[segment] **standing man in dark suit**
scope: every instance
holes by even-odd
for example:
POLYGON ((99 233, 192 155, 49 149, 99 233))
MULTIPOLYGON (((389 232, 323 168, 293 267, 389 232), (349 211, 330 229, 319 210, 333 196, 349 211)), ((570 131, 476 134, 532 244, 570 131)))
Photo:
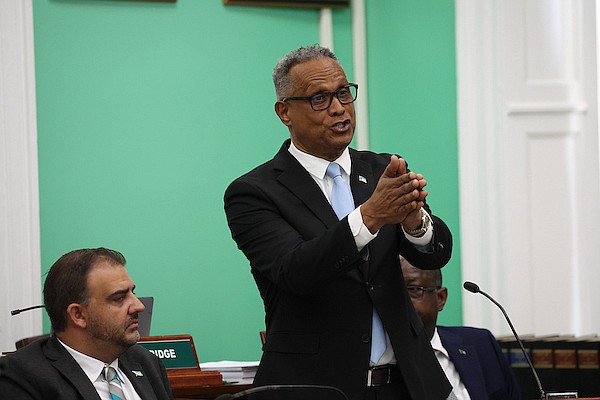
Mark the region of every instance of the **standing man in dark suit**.
POLYGON ((520 400, 521 396, 518 384, 514 375, 494 336, 488 330, 470 327, 447 327, 437 326, 437 314, 444 309, 448 294, 447 289, 442 286, 442 274, 440 270, 423 270, 414 267, 401 256, 400 261, 404 278, 414 306, 421 318, 437 358, 453 387, 453 391, 458 400, 520 400))
POLYGON ((452 244, 451 233, 443 221, 432 214, 425 201, 427 194, 424 177, 407 169, 406 161, 396 156, 349 149, 355 127, 354 102, 357 96, 357 85, 349 82, 336 56, 328 49, 312 45, 292 51, 279 61, 273 72, 276 95, 275 112, 291 134, 274 158, 234 181, 225 192, 225 210, 233 238, 250 262, 251 270, 265 305, 266 317, 266 341, 254 385, 279 384, 319 384, 338 387, 352 400, 375 399, 446 400, 451 389, 430 347, 421 322, 411 305, 400 271, 398 254, 402 254, 420 267, 440 268, 450 260, 452 244), (349 199, 351 204, 344 213, 339 210, 340 199, 349 199), (329 177, 330 169, 340 167, 341 171, 329 177))
POLYGON ((72 251, 62 256, 51 268, 47 275, 44 286, 44 302, 51 321, 53 333, 50 338, 38 340, 8 356, 0 380, 0 399, 12 400, 16 399, 113 400, 120 398, 129 400, 144 399, 167 400, 173 398, 165 368, 159 359, 141 346, 136 346, 140 336, 138 330, 138 314, 145 308, 134 293, 135 286, 125 268, 125 258, 119 252, 102 248, 72 251))

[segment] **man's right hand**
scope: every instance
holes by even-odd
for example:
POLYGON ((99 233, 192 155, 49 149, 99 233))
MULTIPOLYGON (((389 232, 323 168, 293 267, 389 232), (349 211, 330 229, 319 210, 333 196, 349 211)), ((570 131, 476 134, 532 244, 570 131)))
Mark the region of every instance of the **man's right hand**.
MULTIPOLYGON (((424 188, 427 183, 422 175, 411 172, 406 173, 406 161, 392 154, 389 164, 379 180, 375 190, 369 199, 361 205, 361 211, 364 223, 371 233, 376 233, 384 224, 402 224, 409 215, 414 216, 423 205, 427 192, 424 188)), ((414 229, 408 225, 406 229, 414 229)))

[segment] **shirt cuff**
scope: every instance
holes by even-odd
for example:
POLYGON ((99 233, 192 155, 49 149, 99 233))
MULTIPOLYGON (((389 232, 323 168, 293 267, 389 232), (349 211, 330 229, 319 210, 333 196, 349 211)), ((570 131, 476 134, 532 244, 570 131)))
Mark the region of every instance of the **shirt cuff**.
POLYGON ((361 212, 359 207, 357 208, 348 215, 348 221, 352 234, 353 234, 358 251, 360 251, 371 241, 378 235, 379 230, 375 234, 371 234, 368 228, 364 225, 361 212))

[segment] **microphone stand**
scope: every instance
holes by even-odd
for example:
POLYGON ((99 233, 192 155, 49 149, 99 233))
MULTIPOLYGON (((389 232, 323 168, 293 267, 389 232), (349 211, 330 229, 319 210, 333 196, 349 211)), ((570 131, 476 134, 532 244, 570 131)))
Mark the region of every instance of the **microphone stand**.
POLYGON ((496 301, 493 298, 483 291, 479 290, 479 293, 485 296, 497 306, 502 312, 510 327, 512 332, 515 337, 526 360, 529 366, 532 371, 540 392, 541 399, 545 399, 547 398, 544 390, 543 390, 541 382, 538 375, 522 342, 517 334, 515 329, 504 308, 496 301))
POLYGON ((514 327, 503 306, 490 296, 479 288, 479 286, 474 283, 470 282, 466 282, 462 285, 465 289, 473 293, 480 293, 494 303, 502 312, 505 318, 508 323, 513 334, 533 374, 540 392, 540 399, 547 399, 546 393, 543 389, 541 382, 537 373, 514 327))

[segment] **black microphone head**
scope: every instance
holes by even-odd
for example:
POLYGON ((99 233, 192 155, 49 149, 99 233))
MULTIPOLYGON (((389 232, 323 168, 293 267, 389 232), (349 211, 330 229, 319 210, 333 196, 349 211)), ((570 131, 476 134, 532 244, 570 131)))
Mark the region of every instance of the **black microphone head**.
POLYGON ((45 307, 45 305, 41 304, 43 305, 38 305, 25 308, 21 309, 16 309, 11 311, 11 314, 12 316, 17 315, 25 311, 27 311, 45 307))
POLYGON ((470 292, 475 293, 479 293, 480 291, 480 289, 478 285, 472 282, 468 281, 465 281, 463 285, 464 289, 468 290, 470 292))

